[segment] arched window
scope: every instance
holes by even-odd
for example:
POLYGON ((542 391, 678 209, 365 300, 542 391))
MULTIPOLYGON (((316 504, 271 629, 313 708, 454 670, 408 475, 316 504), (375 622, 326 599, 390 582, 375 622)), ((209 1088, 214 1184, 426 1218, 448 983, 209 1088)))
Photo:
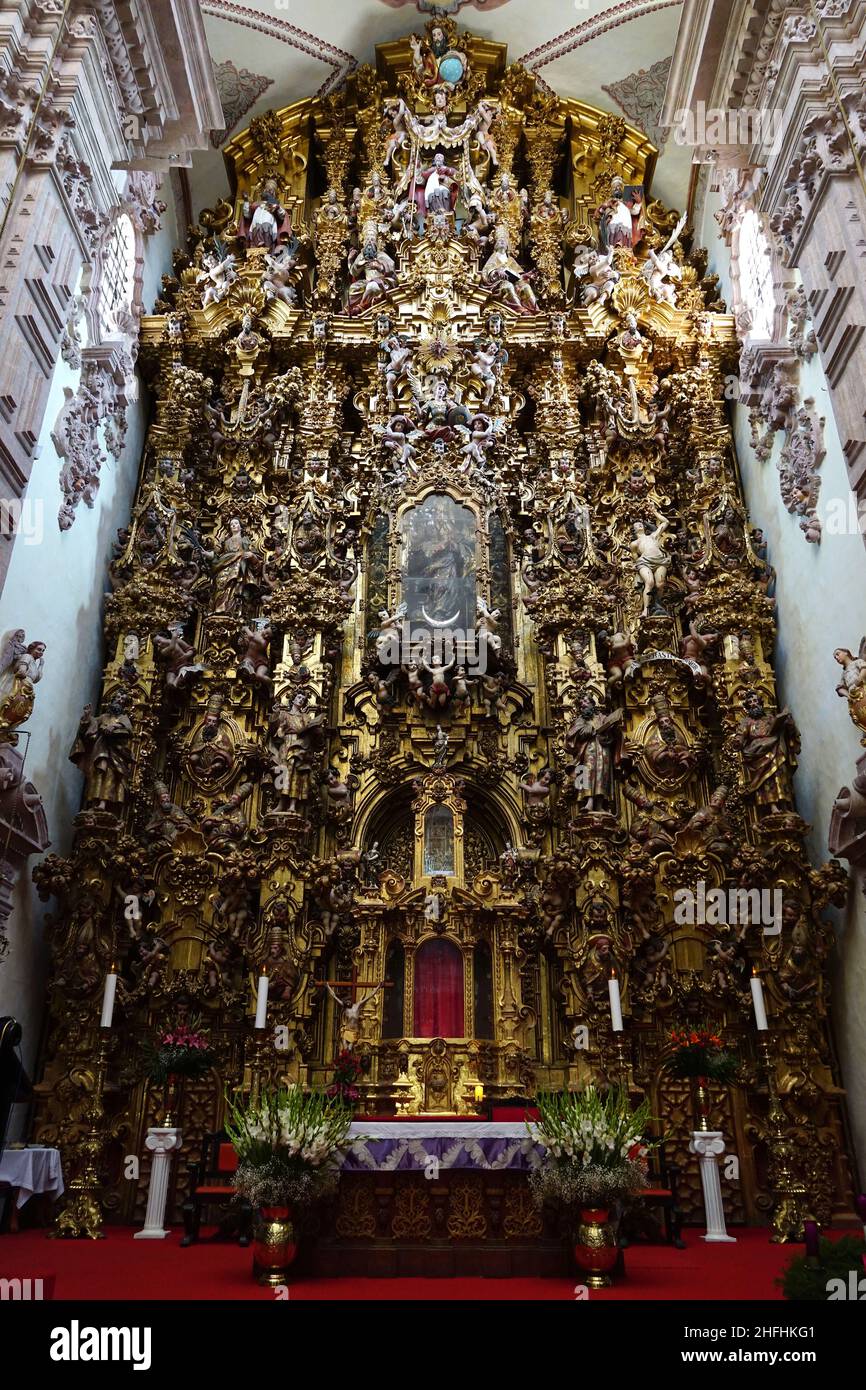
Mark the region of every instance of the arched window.
POLYGON ((775 301, 771 249, 757 213, 753 208, 748 208, 741 219, 737 248, 739 279, 739 296, 743 306, 752 317, 748 337, 758 339, 772 339, 776 308, 775 301))
POLYGON ((414 1036, 421 1038, 462 1038, 464 1034, 464 1003, 463 956, 456 944, 442 937, 427 940, 419 948, 415 957, 414 984, 414 1036))
POLYGON ((123 328, 123 318, 131 311, 135 292, 136 250, 135 231, 129 214, 121 213, 116 219, 103 247, 98 298, 100 325, 104 335, 113 335, 123 328))

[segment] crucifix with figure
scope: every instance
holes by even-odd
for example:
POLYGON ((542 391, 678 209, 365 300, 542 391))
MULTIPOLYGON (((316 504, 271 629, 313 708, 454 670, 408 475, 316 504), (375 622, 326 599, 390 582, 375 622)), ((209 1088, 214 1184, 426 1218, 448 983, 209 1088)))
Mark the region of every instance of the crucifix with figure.
POLYGON ((340 1027, 340 1043, 343 1048, 351 1049, 357 1041, 361 1023, 361 1014, 366 1004, 375 998, 381 989, 393 987, 393 982, 386 980, 378 982, 358 980, 357 969, 353 962, 350 980, 315 980, 314 984, 319 988, 325 988, 343 1012, 340 1027), (351 990, 352 1001, 349 1005, 335 991, 334 987, 351 990), (371 987, 370 992, 359 999, 354 998, 358 989, 371 987))

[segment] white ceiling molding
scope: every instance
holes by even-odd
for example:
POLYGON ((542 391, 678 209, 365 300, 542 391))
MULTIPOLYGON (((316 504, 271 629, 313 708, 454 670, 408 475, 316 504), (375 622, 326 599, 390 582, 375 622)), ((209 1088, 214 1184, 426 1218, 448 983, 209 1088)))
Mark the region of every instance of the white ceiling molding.
POLYGON ((354 56, 311 33, 291 24, 286 20, 267 15, 229 0, 205 0, 201 7, 204 14, 237 24, 278 40, 328 65, 332 70, 315 95, 322 96, 341 84, 345 78, 358 64, 354 56))
POLYGON ((682 4, 684 0, 624 0, 603 13, 586 20, 523 55, 518 61, 534 72, 624 24, 682 4))

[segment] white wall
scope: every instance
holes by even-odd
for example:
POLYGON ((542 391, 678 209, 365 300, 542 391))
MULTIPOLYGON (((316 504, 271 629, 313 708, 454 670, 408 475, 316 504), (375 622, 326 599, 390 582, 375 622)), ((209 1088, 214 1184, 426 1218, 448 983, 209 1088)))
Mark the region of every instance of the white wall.
MULTIPOLYGON (((866 630, 866 547, 856 529, 844 535, 830 534, 826 523, 820 546, 807 543, 797 518, 788 513, 781 499, 777 462, 783 436, 777 435, 772 458, 761 464, 751 447, 747 409, 734 406, 734 432, 748 506, 753 523, 765 530, 770 561, 777 571, 778 638, 775 659, 780 703, 789 705, 802 735, 802 750, 795 782, 798 810, 811 827, 807 845, 814 864, 828 860, 827 838, 832 804, 842 785, 850 784, 861 749, 858 733, 848 716, 847 703, 834 693, 841 671, 833 659, 833 650, 843 646, 855 651, 866 630)), ((831 912, 837 935, 837 950, 833 965, 833 1021, 862 1181, 866 1177, 866 884, 862 871, 852 874, 847 908, 831 912)), ((822 481, 817 511, 823 522, 832 499, 849 499, 850 490, 823 369, 817 356, 802 368, 801 395, 814 397, 818 413, 825 417, 826 456, 819 470, 822 481)), ((710 191, 697 241, 710 248, 710 266, 720 277, 723 293, 731 305, 730 256, 714 217, 720 199, 710 191)))
MULTIPOLYGON (((67 854, 72 841, 72 819, 80 808, 83 786, 82 774, 68 759, 83 705, 98 699, 104 659, 101 613, 108 582, 107 568, 118 528, 128 523, 150 409, 146 390, 141 386, 138 401, 129 407, 127 441, 119 464, 108 456, 92 510, 80 503, 71 529, 61 533, 56 520, 62 498, 59 480, 61 465, 50 436, 64 399, 63 386, 76 387, 79 375, 60 360, 55 370, 35 462, 28 486, 27 503, 42 507, 43 529, 39 544, 27 544, 17 537, 0 603, 0 633, 22 626, 29 641, 43 640, 47 645, 44 676, 36 688, 36 706, 26 727, 31 734, 24 770, 43 798, 51 841, 50 853, 67 854)), ((43 929, 44 914, 57 908, 40 900, 30 879, 35 857, 23 867, 16 886, 14 907, 7 929, 11 948, 6 962, 0 965, 0 1015, 12 1013, 24 1027, 23 1058, 30 1075, 37 1057, 42 1023, 47 958, 43 929)), ((160 194, 169 205, 161 220, 163 229, 145 239, 143 305, 149 311, 158 292, 161 275, 170 269, 172 249, 178 242, 174 200, 167 182, 160 194)), ((118 174, 119 189, 126 177, 118 174)))

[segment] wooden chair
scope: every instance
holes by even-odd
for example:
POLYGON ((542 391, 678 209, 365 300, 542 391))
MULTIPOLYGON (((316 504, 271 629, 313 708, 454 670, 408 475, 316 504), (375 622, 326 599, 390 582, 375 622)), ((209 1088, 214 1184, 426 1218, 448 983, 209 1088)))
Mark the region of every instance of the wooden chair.
POLYGON ((647 1188, 638 1194, 635 1204, 624 1212, 620 1226, 619 1241, 621 1248, 627 1248, 634 1228, 640 1225, 639 1215, 641 1208, 661 1208, 666 1242, 679 1249, 686 1249, 681 1233, 683 1214, 678 1201, 678 1184, 681 1170, 679 1166, 666 1160, 664 1144, 651 1150, 648 1157, 649 1171, 647 1188))
POLYGON ((180 1245, 185 1248, 198 1240, 203 1208, 213 1206, 227 1207, 231 1202, 238 1217, 239 1231, 239 1245, 249 1246, 253 1213, 249 1200, 234 1201, 236 1190, 231 1179, 238 1166, 238 1157, 224 1130, 203 1135, 200 1159, 189 1164, 190 1190, 182 1210, 185 1231, 180 1245))

